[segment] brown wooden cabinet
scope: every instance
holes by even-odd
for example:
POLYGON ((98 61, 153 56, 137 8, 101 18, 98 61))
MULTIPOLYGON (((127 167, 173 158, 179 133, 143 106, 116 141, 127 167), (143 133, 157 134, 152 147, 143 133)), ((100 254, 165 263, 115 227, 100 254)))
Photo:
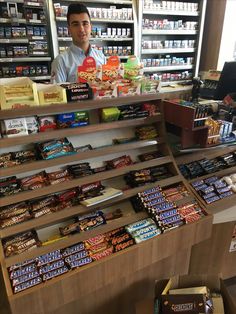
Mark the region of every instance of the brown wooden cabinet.
MULTIPOLYGON (((68 313, 90 313, 84 309, 87 305, 94 314, 98 302, 104 303, 109 292, 115 299, 115 293, 124 293, 121 282, 126 281, 127 285, 132 285, 137 281, 136 276, 145 281, 144 274, 151 272, 150 283, 156 276, 155 267, 163 265, 162 277, 180 273, 188 272, 189 251, 193 245, 209 238, 211 234, 212 216, 208 215, 195 223, 188 224, 161 235, 96 262, 75 270, 17 294, 13 294, 7 268, 16 263, 59 249, 64 248, 94 236, 134 222, 146 217, 148 213, 142 212, 138 213, 125 211, 123 217, 90 231, 73 235, 48 245, 5 258, 1 242, 0 247, 0 259, 6 294, 12 313, 38 314, 49 313, 68 307, 68 313), (94 299, 93 295, 98 295, 99 299, 94 299), (88 300, 93 297, 88 306, 88 300), (180 262, 175 265, 175 260, 180 262)), ((124 127, 129 129, 144 125, 155 124, 158 132, 158 138, 147 140, 139 140, 117 146, 113 145, 73 155, 47 161, 41 160, 0 170, 3 177, 15 174, 21 174, 27 171, 36 171, 43 169, 98 157, 107 160, 109 154, 118 153, 124 154, 130 150, 157 147, 163 153, 162 157, 143 162, 138 162, 126 167, 115 169, 68 181, 61 184, 31 191, 20 192, 17 194, 1 198, 1 206, 7 205, 61 191, 98 180, 104 180, 108 181, 121 178, 131 170, 137 170, 160 165, 166 165, 173 176, 168 178, 138 187, 124 190, 123 194, 100 205, 89 208, 79 205, 34 219, 0 230, 1 239, 32 229, 39 230, 44 227, 52 226, 67 219, 102 207, 106 207, 116 204, 121 205, 139 192, 158 185, 165 187, 178 183, 184 183, 165 139, 165 132, 161 94, 112 99, 85 101, 54 106, 19 109, 0 112, 0 119, 24 116, 54 114, 79 110, 88 110, 95 117, 90 125, 81 128, 57 130, 46 133, 39 133, 17 138, 0 138, 0 145, 4 148, 11 147, 17 144, 24 144, 52 139, 63 136, 78 137, 83 134, 88 134, 93 137, 99 136, 99 132, 106 132, 119 130, 124 127), (125 121, 118 121, 106 123, 99 123, 98 114, 98 109, 113 106, 120 106, 126 104, 139 104, 145 102, 151 102, 159 108, 159 113, 153 116, 125 121)), ((181 201, 186 202, 193 200, 191 194, 181 201)), ((115 313, 117 309, 113 308, 109 313, 115 313)), ((139 290, 145 292, 145 287, 139 290)))

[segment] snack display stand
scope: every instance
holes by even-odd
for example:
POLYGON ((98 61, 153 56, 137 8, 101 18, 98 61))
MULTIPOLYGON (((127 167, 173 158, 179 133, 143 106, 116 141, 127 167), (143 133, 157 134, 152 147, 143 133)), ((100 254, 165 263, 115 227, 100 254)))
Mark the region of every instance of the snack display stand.
MULTIPOLYGON (((121 279, 129 277, 129 284, 135 283, 135 273, 143 276, 148 270, 152 272, 158 264, 166 262, 162 275, 167 274, 186 273, 188 269, 189 254, 192 246, 210 237, 212 222, 212 215, 207 215, 196 222, 185 225, 158 236, 81 268, 76 269, 58 277, 16 294, 13 293, 8 274, 7 268, 16 263, 39 256, 57 249, 64 248, 94 236, 134 222, 147 217, 147 212, 136 213, 132 211, 122 217, 90 231, 75 234, 53 243, 16 255, 5 257, 2 245, 0 245, 1 265, 8 300, 12 313, 51 313, 63 311, 64 305, 69 313, 74 313, 76 304, 80 303, 80 308, 84 310, 86 306, 94 309, 96 300, 91 300, 88 306, 88 298, 93 294, 103 294, 103 301, 109 286, 110 295, 122 290, 121 279)), ((13 117, 29 116, 33 114, 43 115, 49 113, 58 113, 68 111, 68 106, 71 111, 85 109, 95 113, 97 109, 104 108, 112 105, 118 107, 125 104, 139 104, 145 102, 150 102, 158 106, 159 114, 150 117, 134 119, 127 121, 119 121, 100 123, 95 119, 93 124, 81 128, 58 130, 18 137, 17 144, 25 144, 47 139, 57 138, 63 136, 78 137, 83 134, 99 137, 99 132, 133 127, 153 123, 157 126, 158 138, 148 141, 138 141, 120 145, 119 152, 155 145, 162 152, 164 156, 117 169, 107 171, 76 179, 57 185, 30 191, 21 192, 14 195, 2 197, 1 202, 2 206, 64 190, 83 184, 93 182, 97 180, 108 180, 121 177, 132 170, 137 170, 159 165, 167 165, 172 175, 168 178, 124 191, 122 195, 102 203, 102 207, 117 204, 122 208, 122 204, 138 193, 154 186, 166 187, 179 183, 185 184, 176 166, 165 139, 165 131, 161 98, 162 94, 134 96, 105 100, 93 100, 39 107, 21 108, 13 111, 9 110, 0 111, 1 119, 13 117)), ((78 205, 67 209, 21 223, 1 230, 0 234, 2 239, 33 228, 39 230, 44 227, 53 226, 69 217, 73 217, 81 213, 85 213, 95 208, 101 208, 97 205, 89 209, 82 205, 78 205)), ((82 153, 78 158, 77 154, 46 161, 34 161, 27 164, 27 172, 81 160, 100 157, 107 159, 106 155, 117 152, 118 148, 113 145, 100 150, 89 151, 82 153)), ((20 165, 0 170, 3 176, 26 172, 26 165, 20 165)), ((10 147, 15 146, 16 142, 9 138, 1 138, 1 147, 10 147)), ((187 202, 193 199, 191 191, 189 196, 178 202, 187 202)))

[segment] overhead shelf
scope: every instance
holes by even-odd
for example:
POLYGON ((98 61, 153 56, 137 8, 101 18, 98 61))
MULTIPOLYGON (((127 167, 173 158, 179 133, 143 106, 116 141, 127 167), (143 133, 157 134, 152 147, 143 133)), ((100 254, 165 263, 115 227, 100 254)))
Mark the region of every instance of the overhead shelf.
POLYGON ((28 38, 13 38, 7 39, 3 38, 5 39, 0 39, 0 43, 6 44, 7 43, 16 43, 14 44, 21 43, 27 43, 29 42, 28 38))
POLYGON ((144 72, 154 72, 165 71, 182 70, 188 70, 193 68, 193 65, 175 65, 171 66, 166 66, 152 67, 148 67, 144 68, 144 72))
POLYGON ((185 11, 169 10, 152 10, 144 9, 143 12, 143 14, 154 15, 164 15, 181 16, 199 16, 199 12, 197 11, 185 11))
POLYGON ((196 35, 197 33, 197 31, 195 30, 159 30, 147 29, 143 29, 142 34, 145 35, 196 35))
POLYGON ((143 49, 141 53, 144 54, 158 54, 175 53, 190 53, 195 52, 195 48, 162 48, 160 49, 143 49))
POLYGON ((0 63, 15 62, 34 62, 47 61, 51 61, 51 57, 15 57, 11 58, 0 58, 0 63))
MULTIPOLYGON (((107 19, 103 19, 91 18, 92 23, 93 22, 108 23, 121 23, 130 24, 134 23, 134 20, 121 20, 107 19)), ((56 17, 56 21, 67 21, 67 18, 65 17, 56 17)))

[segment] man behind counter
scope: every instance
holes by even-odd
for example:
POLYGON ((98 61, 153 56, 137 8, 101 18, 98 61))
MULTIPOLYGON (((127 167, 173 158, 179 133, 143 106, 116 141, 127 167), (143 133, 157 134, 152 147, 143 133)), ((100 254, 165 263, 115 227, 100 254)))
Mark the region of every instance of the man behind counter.
POLYGON ((92 26, 89 12, 86 6, 78 3, 74 3, 69 5, 68 9, 67 16, 68 29, 73 41, 72 45, 63 53, 58 55, 54 60, 52 64, 51 80, 58 83, 65 82, 77 82, 77 67, 82 64, 84 60, 87 56, 91 56, 95 59, 97 66, 101 65, 106 63, 106 59, 102 51, 92 48, 89 42, 92 26))

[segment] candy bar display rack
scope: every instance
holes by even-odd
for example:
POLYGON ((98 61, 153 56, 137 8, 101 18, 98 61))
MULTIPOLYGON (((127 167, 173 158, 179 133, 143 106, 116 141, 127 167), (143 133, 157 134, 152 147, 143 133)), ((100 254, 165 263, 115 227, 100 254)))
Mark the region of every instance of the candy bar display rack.
MULTIPOLYGON (((117 145, 106 146, 102 149, 92 150, 50 160, 39 160, 24 164, 2 169, 0 171, 2 177, 25 173, 26 171, 35 172, 39 170, 89 159, 91 158, 107 160, 109 154, 124 153, 138 149, 157 148, 164 156, 117 169, 110 170, 80 178, 34 190, 22 192, 1 198, 1 206, 8 205, 72 188, 82 184, 91 183, 99 180, 108 182, 115 179, 119 179, 132 170, 138 170, 161 165, 167 166, 173 176, 168 178, 141 186, 124 190, 122 195, 98 205, 87 208, 83 205, 79 205, 37 218, 20 223, 0 230, 1 243, 0 248, 1 266, 6 293, 6 297, 12 313, 38 314, 45 313, 63 312, 63 306, 67 307, 67 313, 75 313, 76 308, 72 306, 79 302, 82 313, 86 312, 83 300, 103 289, 104 293, 120 288, 119 279, 134 277, 135 273, 141 272, 165 260, 173 257, 175 265, 173 269, 168 269, 165 274, 174 274, 188 271, 189 252, 192 246, 209 238, 211 234, 212 220, 212 215, 207 215, 196 222, 185 225, 133 246, 103 259, 69 272, 58 277, 16 294, 13 293, 7 269, 12 265, 58 249, 64 248, 97 235, 148 217, 147 212, 130 213, 92 230, 72 235, 56 242, 27 251, 17 255, 5 257, 1 239, 32 229, 40 230, 41 228, 50 227, 82 213, 86 213, 95 209, 107 207, 117 204, 122 208, 123 204, 138 193, 158 185, 162 187, 168 187, 181 182, 189 191, 190 195, 181 200, 180 204, 193 200, 193 196, 180 174, 167 144, 164 123, 162 103, 163 94, 132 96, 121 98, 75 102, 65 104, 0 111, 0 120, 4 119, 37 115, 41 116, 51 114, 55 114, 79 110, 88 110, 91 114, 93 123, 89 125, 72 129, 55 130, 50 132, 44 132, 16 138, 0 138, 0 144, 2 148, 13 148, 17 145, 24 145, 62 137, 79 138, 84 135, 99 138, 100 132, 117 132, 122 129, 155 124, 158 131, 158 137, 150 140, 139 140, 117 145), (156 105, 159 109, 158 114, 144 118, 138 118, 130 120, 107 122, 99 122, 99 109, 114 106, 120 107, 125 104, 139 104, 148 102, 156 105)), ((89 307, 95 306, 95 301, 91 300, 89 307)))
MULTIPOLYGON (((215 148, 210 150, 205 150, 184 156, 178 157, 175 158, 176 162, 178 165, 190 163, 191 162, 200 160, 205 158, 210 159, 216 158, 224 155, 232 153, 236 151, 235 145, 231 145, 233 146, 215 148)), ((236 203, 236 193, 234 193, 230 196, 217 201, 210 204, 205 204, 204 206, 207 210, 207 211, 213 215, 223 213, 224 211, 234 207, 236 203)), ((191 189, 196 198, 203 201, 199 194, 197 192, 191 185, 191 183, 198 180, 203 180, 215 176, 222 178, 225 176, 229 176, 232 174, 236 173, 236 166, 234 165, 205 175, 199 176, 193 179, 188 179, 188 182, 191 189)))

